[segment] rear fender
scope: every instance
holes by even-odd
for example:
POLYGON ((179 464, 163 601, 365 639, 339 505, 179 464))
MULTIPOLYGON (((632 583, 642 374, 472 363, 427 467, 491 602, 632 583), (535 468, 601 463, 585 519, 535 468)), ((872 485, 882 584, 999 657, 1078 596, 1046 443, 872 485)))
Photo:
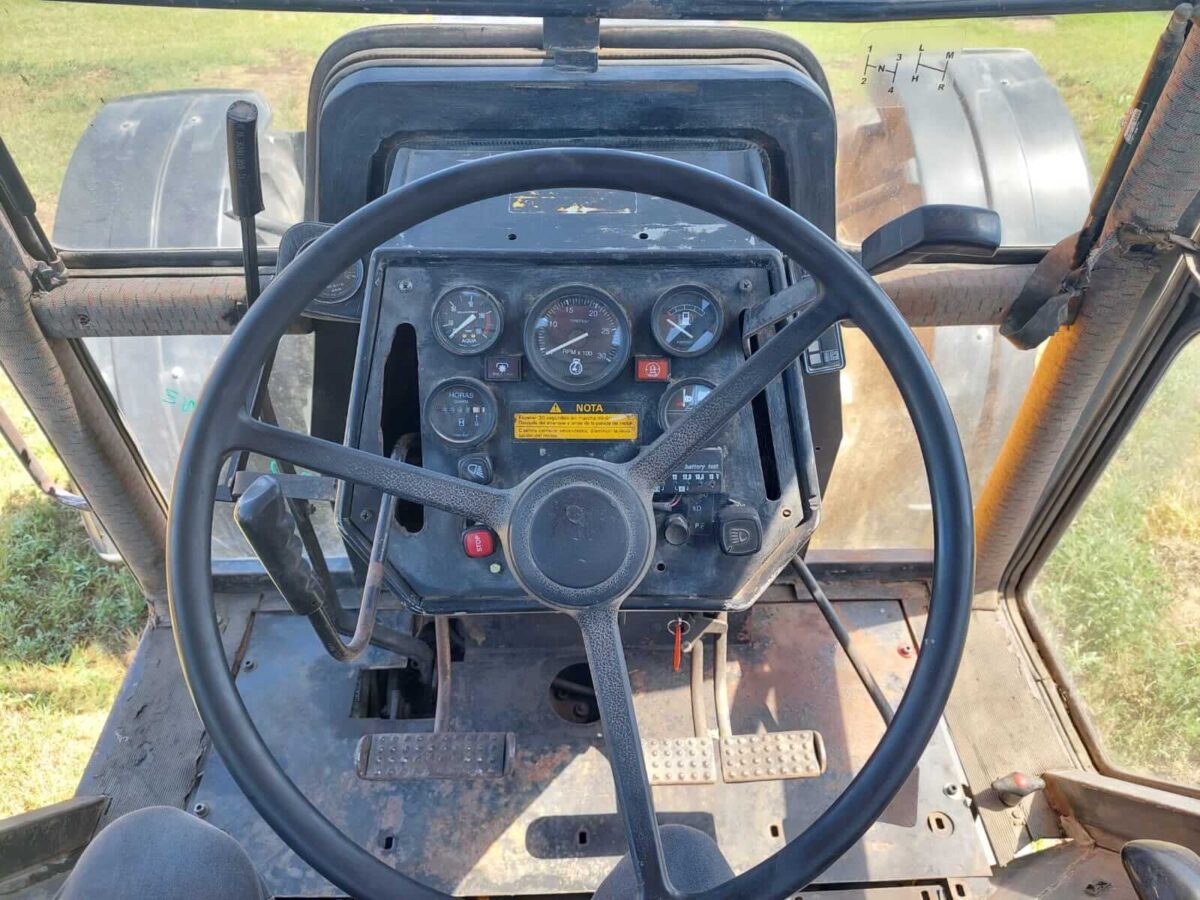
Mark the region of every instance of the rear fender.
POLYGON ((136 95, 105 103, 92 121, 74 150, 60 193, 53 237, 57 246, 73 249, 121 249, 237 247, 241 241, 238 223, 227 214, 230 206, 224 115, 232 102, 243 99, 255 103, 259 110, 259 136, 264 198, 260 242, 278 244, 275 223, 291 225, 303 216, 303 186, 300 170, 299 136, 267 131, 273 114, 267 101, 256 92, 227 90, 195 90, 136 95))

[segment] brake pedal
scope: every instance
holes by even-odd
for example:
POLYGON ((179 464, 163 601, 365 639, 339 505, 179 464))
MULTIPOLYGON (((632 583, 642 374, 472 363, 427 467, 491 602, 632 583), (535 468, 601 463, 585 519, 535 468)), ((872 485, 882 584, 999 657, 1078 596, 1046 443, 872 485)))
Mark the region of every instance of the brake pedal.
POLYGON ((725 737, 720 739, 720 753, 724 782, 733 783, 817 777, 825 771, 826 759, 823 741, 818 731, 805 730, 725 737))
POLYGON ((507 774, 515 749, 515 736, 508 732, 447 732, 443 733, 386 733, 365 735, 360 739, 356 752, 356 770, 359 777, 366 780, 381 780, 499 778, 507 774))

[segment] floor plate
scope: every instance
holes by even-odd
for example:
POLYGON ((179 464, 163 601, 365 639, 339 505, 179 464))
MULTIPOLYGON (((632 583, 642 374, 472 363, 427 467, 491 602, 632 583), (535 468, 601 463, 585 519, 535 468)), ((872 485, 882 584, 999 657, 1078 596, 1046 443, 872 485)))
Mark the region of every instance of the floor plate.
MULTIPOLYGON (((244 654, 255 663, 236 678, 247 708, 286 771, 324 814, 386 862, 430 885, 463 896, 592 890, 625 850, 600 723, 569 723, 558 717, 550 701, 550 684, 565 667, 584 659, 570 622, 522 617, 466 620, 468 639, 464 660, 455 663, 450 730, 513 733, 514 741, 503 778, 363 780, 354 769, 355 750, 363 736, 400 731, 428 732, 432 723, 350 718, 358 668, 326 657, 306 621, 287 614, 259 614, 244 654)), ((746 630, 731 637, 729 671, 731 718, 736 734, 767 734, 812 729, 823 734, 827 768, 820 777, 734 783, 662 784, 652 789, 661 821, 687 823, 715 836, 735 871, 744 871, 801 833, 843 790, 873 750, 884 727, 870 699, 812 603, 758 603, 746 630)), ((962 778, 944 727, 932 738, 914 784, 915 827, 880 822, 820 879, 827 883, 979 876, 989 871, 973 819, 958 793, 951 798, 944 789, 962 778), (936 811, 951 825, 934 833, 925 822, 936 811)), ((207 804, 209 820, 242 841, 271 889, 286 896, 336 896, 331 886, 291 852, 251 808, 217 757, 210 754, 193 800, 207 804)), ((650 645, 627 634, 627 654, 642 737, 665 741, 694 735, 687 672, 673 672, 670 643, 650 645)), ((839 602, 840 613, 893 702, 898 701, 912 666, 911 637, 899 604, 891 601, 839 602)), ((387 665, 388 655, 372 649, 358 665, 387 665)), ((706 684, 712 685, 712 643, 708 642, 706 684)), ((708 724, 716 726, 715 708, 708 697, 708 724)))

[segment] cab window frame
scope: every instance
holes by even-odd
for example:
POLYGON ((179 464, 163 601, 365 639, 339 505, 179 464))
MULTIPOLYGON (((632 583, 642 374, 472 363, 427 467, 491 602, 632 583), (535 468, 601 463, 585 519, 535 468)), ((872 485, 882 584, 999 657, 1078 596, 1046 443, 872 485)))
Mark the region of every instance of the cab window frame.
POLYGON ((1183 310, 1091 454, 1062 477, 1075 479, 1064 502, 1035 546, 1025 565, 1009 583, 1016 585, 1011 594, 1016 608, 1053 680, 1068 716, 1097 772, 1102 775, 1200 800, 1200 783, 1190 784, 1135 771, 1115 761, 1107 749, 1104 737, 1095 723, 1058 647, 1034 601, 1036 582, 1044 567, 1132 431, 1145 408, 1181 354, 1191 346, 1194 352, 1200 352, 1200 278, 1189 286, 1190 293, 1182 304, 1183 310))

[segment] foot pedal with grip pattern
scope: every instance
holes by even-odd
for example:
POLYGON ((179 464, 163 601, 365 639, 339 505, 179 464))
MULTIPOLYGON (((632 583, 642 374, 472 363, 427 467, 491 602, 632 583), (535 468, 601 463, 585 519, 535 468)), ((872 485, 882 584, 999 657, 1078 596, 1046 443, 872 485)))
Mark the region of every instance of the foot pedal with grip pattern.
POLYGON ((654 785, 682 785, 715 783, 717 779, 716 761, 711 738, 692 737, 674 738, 647 738, 642 741, 644 758, 650 783, 654 785))
POLYGON ((823 741, 818 731, 789 731, 728 737, 720 739, 720 751, 724 780, 731 783, 817 777, 825 771, 826 759, 823 741))
POLYGON ((380 780, 499 778, 506 775, 515 750, 515 736, 506 732, 449 732, 445 733, 384 733, 364 735, 359 742, 356 753, 356 770, 359 777, 366 780, 380 780))

